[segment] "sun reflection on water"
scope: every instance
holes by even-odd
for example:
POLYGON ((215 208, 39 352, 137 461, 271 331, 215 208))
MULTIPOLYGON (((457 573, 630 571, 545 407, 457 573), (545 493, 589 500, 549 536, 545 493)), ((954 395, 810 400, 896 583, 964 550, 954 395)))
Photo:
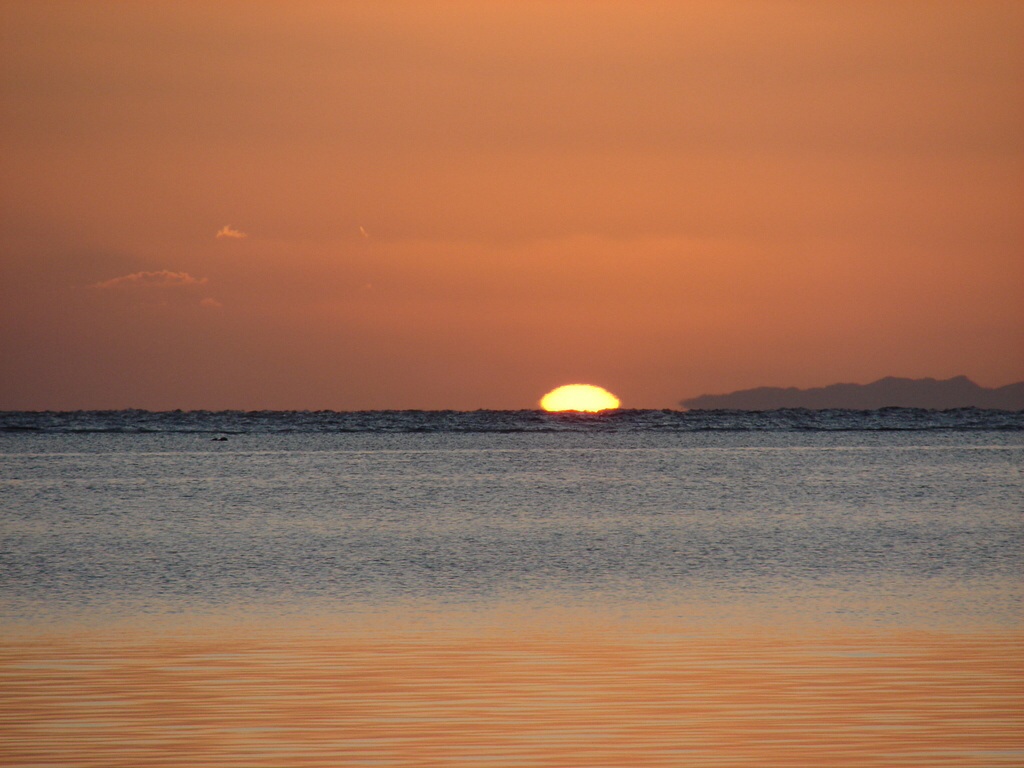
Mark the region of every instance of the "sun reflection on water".
POLYGON ((1018 764, 1024 748, 1022 635, 1011 632, 987 633, 872 631, 768 634, 756 629, 723 633, 665 631, 667 627, 579 625, 571 631, 512 624, 505 630, 440 623, 434 627, 377 626, 338 632, 268 628, 250 633, 222 626, 173 634, 135 630, 6 641, 0 648, 2 747, 4 765, 263 766, 435 765, 630 766, 989 766, 1018 764))

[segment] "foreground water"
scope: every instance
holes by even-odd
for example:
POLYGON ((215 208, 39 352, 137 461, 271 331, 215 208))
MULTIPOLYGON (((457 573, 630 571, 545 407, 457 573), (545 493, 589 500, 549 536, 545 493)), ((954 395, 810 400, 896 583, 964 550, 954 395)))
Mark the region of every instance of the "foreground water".
POLYGON ((891 410, 876 412, 675 413, 629 412, 588 417, 522 413, 256 414, 0 414, 0 761, 5 765, 761 766, 765 765, 992 766, 1024 763, 1024 679, 1022 610, 1024 418, 1022 414, 891 410))

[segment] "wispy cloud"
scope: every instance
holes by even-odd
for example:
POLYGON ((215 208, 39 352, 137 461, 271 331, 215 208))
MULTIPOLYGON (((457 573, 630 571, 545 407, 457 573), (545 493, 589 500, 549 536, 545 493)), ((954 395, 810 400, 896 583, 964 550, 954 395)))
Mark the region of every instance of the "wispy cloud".
POLYGON ((359 231, 363 238, 369 238, 370 236, 366 229, 361 225, 359 227, 359 231))
POLYGON ((248 237, 247 233, 245 233, 233 228, 229 225, 225 225, 216 233, 215 237, 219 239, 224 238, 242 239, 248 237))
POLYGON ((143 271, 122 276, 94 284, 90 287, 102 290, 124 288, 179 288, 205 285, 208 281, 205 277, 197 278, 185 272, 174 272, 165 270, 157 271, 143 271))
POLYGON ((206 308, 213 309, 221 309, 224 305, 219 301, 215 299, 210 297, 206 297, 199 302, 199 306, 206 308))

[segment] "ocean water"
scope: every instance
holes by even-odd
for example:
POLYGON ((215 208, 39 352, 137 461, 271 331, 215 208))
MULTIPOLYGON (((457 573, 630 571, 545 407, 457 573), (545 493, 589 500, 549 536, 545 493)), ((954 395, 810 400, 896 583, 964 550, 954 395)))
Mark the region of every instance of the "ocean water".
POLYGON ((943 412, 890 409, 879 411, 672 412, 628 411, 591 415, 526 412, 248 413, 0 413, 0 763, 7 765, 761 766, 766 765, 992 766, 1024 764, 1024 414, 969 409, 943 412))

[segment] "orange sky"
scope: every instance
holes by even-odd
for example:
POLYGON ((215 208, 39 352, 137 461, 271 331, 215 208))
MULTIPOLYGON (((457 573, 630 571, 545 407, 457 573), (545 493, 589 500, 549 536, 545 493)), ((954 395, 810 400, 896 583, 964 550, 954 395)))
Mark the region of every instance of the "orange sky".
POLYGON ((2 49, 0 129, 0 409, 167 408, 530 408, 550 388, 577 380, 606 386, 629 407, 674 407, 684 397, 762 385, 816 386, 892 375, 943 378, 964 373, 987 387, 1024 379, 1024 6, 1018 2, 386 2, 0 2, 2 49))

